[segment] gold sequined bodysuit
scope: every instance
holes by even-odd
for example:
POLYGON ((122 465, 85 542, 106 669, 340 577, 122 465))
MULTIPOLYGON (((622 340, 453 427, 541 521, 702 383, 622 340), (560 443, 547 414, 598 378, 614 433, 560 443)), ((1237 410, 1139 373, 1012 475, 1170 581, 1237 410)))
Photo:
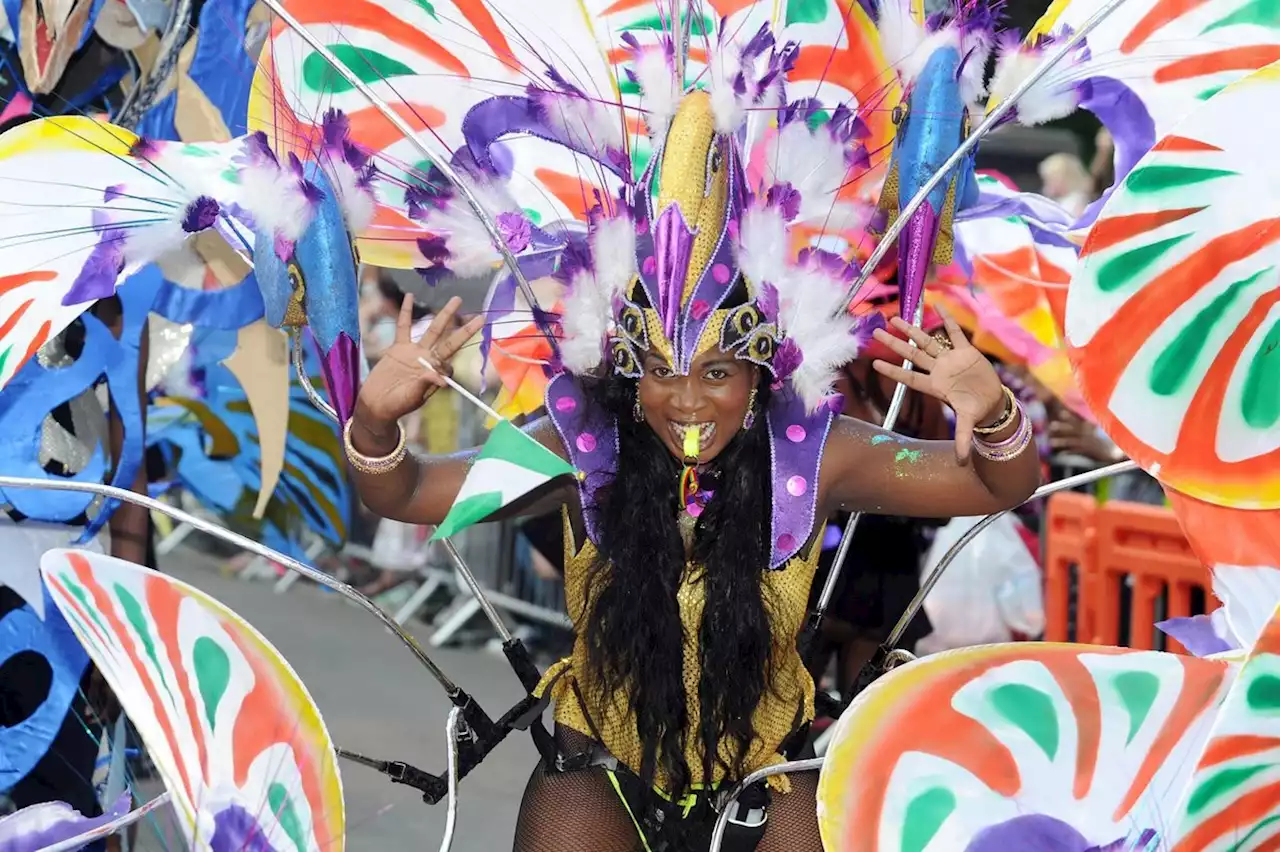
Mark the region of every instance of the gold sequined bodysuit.
MULTIPOLYGON (((798 725, 813 719, 814 685, 795 644, 806 613, 809 594, 821 548, 818 540, 807 556, 796 556, 780 570, 763 572, 777 645, 775 680, 765 691, 752 719, 757 737, 745 761, 745 771, 750 772, 784 761, 778 750, 798 725)), ((555 703, 555 722, 599 741, 618 761, 637 773, 642 757, 643 747, 624 694, 615 695, 612 701, 602 703, 588 667, 586 639, 580 633, 575 639, 572 654, 550 667, 536 691, 540 697, 548 688, 555 703)), ((697 641, 704 603, 703 581, 698 573, 687 569, 677 596, 685 635, 683 671, 690 730, 696 730, 699 723, 700 654, 697 641)), ((565 592, 569 617, 578 625, 587 606, 586 593, 588 574, 597 551, 588 539, 578 551, 566 510, 565 516, 565 592)), ((696 786, 714 786, 723 780, 723 768, 716 763, 712 779, 701 778, 703 761, 698 737, 689 737, 685 758, 696 786)), ((790 789, 785 776, 774 776, 769 784, 783 793, 790 789)), ((731 756, 730 743, 721 743, 721 755, 731 756)), ((655 784, 665 791, 666 779, 659 773, 655 784)))

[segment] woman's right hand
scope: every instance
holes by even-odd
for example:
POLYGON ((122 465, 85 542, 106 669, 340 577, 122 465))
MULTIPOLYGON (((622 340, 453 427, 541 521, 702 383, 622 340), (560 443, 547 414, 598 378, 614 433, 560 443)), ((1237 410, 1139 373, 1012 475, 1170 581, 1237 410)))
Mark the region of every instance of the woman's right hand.
POLYGON ((436 390, 447 385, 445 377, 452 374, 450 361, 460 348, 483 327, 484 317, 482 313, 459 327, 454 319, 462 301, 457 297, 452 298, 434 318, 421 338, 415 343, 411 337, 413 299, 406 295, 397 318, 395 340, 383 353, 360 388, 354 415, 357 424, 371 435, 393 434, 400 418, 419 409, 436 390), (425 368, 419 358, 433 365, 431 370, 425 368))

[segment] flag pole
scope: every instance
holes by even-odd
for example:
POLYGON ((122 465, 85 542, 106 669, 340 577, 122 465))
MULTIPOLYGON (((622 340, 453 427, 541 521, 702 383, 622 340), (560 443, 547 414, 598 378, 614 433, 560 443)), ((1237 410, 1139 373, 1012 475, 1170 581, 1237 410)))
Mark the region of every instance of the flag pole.
POLYGON ((417 361, 424 367, 441 378, 454 390, 494 419, 499 421, 508 420, 451 377, 436 370, 430 362, 420 356, 417 361))

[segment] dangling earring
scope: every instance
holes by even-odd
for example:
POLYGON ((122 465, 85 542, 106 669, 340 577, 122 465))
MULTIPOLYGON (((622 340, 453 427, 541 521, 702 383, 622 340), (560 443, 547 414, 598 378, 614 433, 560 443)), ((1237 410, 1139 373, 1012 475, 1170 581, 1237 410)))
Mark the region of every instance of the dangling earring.
POLYGON ((749 398, 747 410, 744 416, 743 425, 743 430, 749 430, 753 427, 756 417, 755 404, 757 396, 757 388, 752 388, 749 398))
POLYGON ((633 418, 638 423, 645 421, 645 414, 637 392, 633 406, 633 418))

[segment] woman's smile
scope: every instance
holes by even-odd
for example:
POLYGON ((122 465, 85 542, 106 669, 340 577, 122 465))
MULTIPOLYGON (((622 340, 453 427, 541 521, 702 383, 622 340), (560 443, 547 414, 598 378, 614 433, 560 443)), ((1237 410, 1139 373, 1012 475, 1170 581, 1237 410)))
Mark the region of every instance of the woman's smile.
POLYGON ((706 452, 711 446, 715 438, 717 425, 713 422, 687 423, 675 421, 668 421, 668 426, 677 447, 686 448, 686 435, 696 430, 697 434, 699 455, 706 452))

